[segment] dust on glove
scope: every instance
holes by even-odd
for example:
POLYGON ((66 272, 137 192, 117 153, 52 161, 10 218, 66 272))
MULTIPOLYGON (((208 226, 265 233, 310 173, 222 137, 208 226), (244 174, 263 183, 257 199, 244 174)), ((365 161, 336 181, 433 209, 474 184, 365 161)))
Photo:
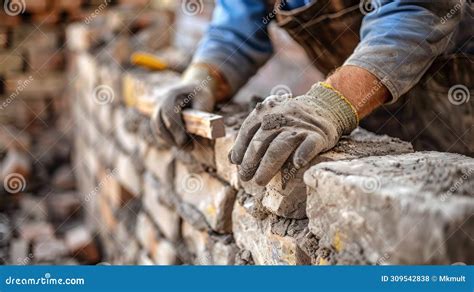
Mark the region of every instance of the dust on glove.
POLYGON ((281 168, 287 160, 291 159, 294 166, 298 169, 306 165, 317 155, 334 147, 343 134, 348 134, 358 126, 358 116, 353 106, 342 95, 329 85, 324 83, 316 83, 308 93, 294 98, 290 95, 272 96, 267 97, 262 103, 257 104, 255 108, 247 118, 242 125, 235 143, 229 154, 230 162, 239 165, 239 176, 244 182, 253 178, 258 185, 266 185, 281 168))

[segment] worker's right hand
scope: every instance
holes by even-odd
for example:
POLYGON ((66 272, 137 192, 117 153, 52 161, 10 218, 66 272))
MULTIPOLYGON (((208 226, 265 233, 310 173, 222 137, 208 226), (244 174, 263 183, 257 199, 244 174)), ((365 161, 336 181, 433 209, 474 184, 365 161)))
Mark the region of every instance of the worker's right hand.
POLYGON ((190 137, 186 132, 182 112, 185 108, 191 108, 209 112, 213 110, 217 98, 221 80, 217 78, 211 67, 201 64, 193 64, 183 74, 182 80, 179 83, 168 88, 159 99, 160 101, 153 114, 151 121, 154 132, 158 139, 164 141, 167 145, 183 148, 188 145, 190 141, 190 137))

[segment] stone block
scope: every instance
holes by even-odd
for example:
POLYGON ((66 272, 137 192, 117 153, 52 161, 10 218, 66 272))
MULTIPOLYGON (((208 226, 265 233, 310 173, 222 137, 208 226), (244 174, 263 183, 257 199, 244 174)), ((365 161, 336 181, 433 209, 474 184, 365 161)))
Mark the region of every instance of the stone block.
POLYGON ((174 155, 171 149, 159 149, 155 147, 151 147, 147 153, 144 162, 145 168, 149 171, 158 179, 160 183, 164 186, 168 184, 173 181, 174 161, 174 155))
POLYGON ((64 237, 65 239, 65 243, 70 255, 84 263, 89 264, 94 264, 100 261, 100 256, 98 248, 94 240, 94 237, 91 231, 87 228, 83 226, 78 226, 66 232, 64 237))
POLYGON ((180 218, 177 212, 162 204, 158 199, 158 191, 161 186, 161 184, 155 179, 151 173, 145 173, 144 178, 144 194, 143 201, 144 209, 149 213, 151 218, 159 228, 159 229, 163 234, 169 241, 173 242, 177 241, 180 235, 180 218))
MULTIPOLYGON (((136 165, 137 161, 136 161, 130 156, 120 151, 116 159, 116 163, 115 167, 117 176, 117 180, 122 184, 129 193, 136 197, 140 194, 141 190, 141 176, 138 170, 136 165)), ((122 201, 127 201, 126 199, 122 198, 122 201)))
POLYGON ((53 237, 54 235, 54 230, 51 224, 46 222, 36 221, 38 222, 26 222, 22 224, 18 227, 18 232, 21 238, 27 241, 31 241, 36 240, 42 237, 49 238, 53 237))
POLYGON ((413 151, 411 144, 392 137, 377 135, 362 129, 358 128, 350 135, 342 138, 336 146, 331 150, 320 155, 310 162, 308 166, 300 169, 295 168, 291 163, 287 163, 282 170, 269 183, 266 188, 263 204, 267 209, 277 215, 288 218, 306 218, 306 188, 303 179, 303 174, 311 166, 326 161, 346 160, 374 155, 380 155, 408 153, 413 151))
POLYGON ((239 202, 235 203, 233 214, 233 228, 234 236, 238 246, 243 249, 249 250, 256 265, 301 265, 310 264, 310 258, 298 247, 298 239, 304 235, 307 220, 283 219, 272 215, 260 220, 252 216, 246 209, 251 208, 254 203, 252 197, 249 197, 242 206, 239 202))
POLYGON ((15 239, 10 242, 10 263, 14 265, 26 265, 30 264, 33 256, 34 255, 29 252, 30 247, 29 242, 25 240, 21 239, 15 239))
POLYGON ((235 189, 216 178, 205 172, 193 172, 188 169, 185 164, 179 162, 176 164, 175 187, 177 195, 186 203, 190 204, 202 213, 210 227, 217 232, 222 233, 230 233, 232 228, 231 223, 231 216, 232 208, 235 198, 236 193, 235 189))
POLYGON ((214 150, 215 154, 216 166, 217 175, 227 181, 230 185, 236 189, 239 189, 240 186, 237 165, 231 164, 228 157, 228 153, 232 148, 234 144, 235 140, 237 136, 237 131, 233 130, 230 128, 226 128, 226 136, 215 140, 214 150))
POLYGON ((320 238, 319 245, 332 251, 335 263, 344 264, 360 263, 381 264, 451 264, 459 261, 469 264, 474 263, 474 219, 472 215, 474 211, 474 178, 474 159, 461 155, 436 152, 416 152, 410 154, 379 156, 343 161, 321 163, 313 167, 305 173, 304 180, 308 187, 309 192, 307 208, 310 231, 320 238))

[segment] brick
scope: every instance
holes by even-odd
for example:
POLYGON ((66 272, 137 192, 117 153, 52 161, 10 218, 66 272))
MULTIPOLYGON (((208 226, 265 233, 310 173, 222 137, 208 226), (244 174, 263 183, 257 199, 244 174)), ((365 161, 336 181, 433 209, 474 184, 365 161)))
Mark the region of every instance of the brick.
POLYGON ((52 225, 49 223, 40 221, 38 222, 31 221, 33 222, 27 222, 20 225, 18 229, 19 234, 22 239, 29 241, 36 240, 42 237, 46 237, 46 238, 55 236, 54 235, 54 231, 52 225))
POLYGON ((89 49, 97 44, 102 41, 106 34, 105 30, 99 26, 100 24, 93 23, 89 25, 82 23, 74 23, 66 26, 66 44, 69 50, 77 52, 85 51, 89 49))
POLYGON ((6 27, 0 27, 0 48, 6 48, 8 44, 8 31, 6 27))
POLYGON ((24 5, 26 11, 34 13, 44 12, 48 7, 49 9, 50 1, 46 0, 22 0, 24 1, 18 0, 11 0, 11 5, 15 4, 20 6, 24 5))
POLYGON ((297 169, 291 164, 287 164, 282 171, 275 176, 269 183, 266 188, 263 204, 266 208, 275 214, 283 217, 300 219, 306 217, 306 191, 303 179, 304 172, 311 166, 326 161, 346 160, 373 155, 380 155, 404 153, 408 153, 413 151, 412 147, 410 143, 386 136, 379 136, 359 128, 349 136, 342 138, 335 148, 316 157, 308 166, 301 169, 297 169))
POLYGON ((165 240, 161 240, 157 242, 158 243, 154 246, 154 250, 152 252, 152 258, 155 264, 160 265, 175 265, 177 262, 177 253, 174 246, 169 242, 165 240))
POLYGON ((238 132, 229 128, 226 128, 226 136, 215 140, 214 150, 215 154, 216 166, 217 175, 221 177, 229 183, 233 187, 238 190, 240 186, 238 173, 238 169, 236 165, 230 163, 228 156, 229 151, 231 150, 234 144, 238 132))
POLYGON ((78 226, 66 232, 65 237, 65 243, 70 255, 84 263, 90 264, 94 264, 100 261, 100 256, 98 248, 94 240, 93 235, 89 229, 83 226, 78 226))
POLYGON ((99 173, 98 181, 98 185, 100 190, 100 194, 109 203, 112 210, 117 210, 126 203, 122 201, 122 188, 120 184, 115 177, 116 172, 114 168, 114 170, 109 170, 101 169, 99 173))
POLYGON ((181 163, 176 163, 175 188, 178 195, 185 202, 192 205, 203 214, 211 228, 216 231, 222 233, 227 233, 231 232, 231 218, 232 206, 235 199, 236 192, 233 188, 205 172, 196 173, 189 171, 185 165, 181 163))
MULTIPOLYGON (((115 167, 117 176, 117 179, 130 194, 136 197, 140 194, 141 190, 141 177, 136 168, 136 162, 131 157, 127 155, 122 152, 121 151, 116 159, 116 163, 115 167)), ((124 198, 122 198, 122 201, 128 201, 124 198)))
MULTIPOLYGON (((236 202, 233 213, 233 226, 234 236, 238 246, 251 252, 254 261, 256 265, 302 265, 311 263, 309 257, 298 247, 298 238, 303 235, 305 226, 308 220, 294 220, 279 218, 275 216, 270 216, 262 220, 257 219, 248 212, 245 207, 236 202)), ((243 205, 253 205, 252 196, 243 205)))
POLYGON ((149 256, 147 252, 143 251, 141 252, 140 253, 138 259, 138 265, 144 265, 148 266, 155 265, 155 264, 151 258, 149 256))
POLYGON ((59 40, 59 28, 43 28, 39 29, 33 25, 24 25, 13 30, 11 47, 17 50, 21 50, 26 49, 32 47, 39 49, 48 49, 52 50, 56 49, 60 47, 59 40))
POLYGON ((33 257, 33 255, 29 251, 30 246, 28 241, 21 239, 13 239, 10 243, 10 263, 14 265, 26 265, 30 264, 33 257))
POLYGON ((68 251, 65 244, 63 240, 57 239, 53 237, 43 237, 34 242, 33 247, 33 258, 36 263, 49 262, 55 261, 59 258, 67 255, 68 251))
POLYGON ((70 190, 75 188, 75 181, 73 172, 70 166, 68 165, 63 165, 55 171, 53 175, 52 182, 53 186, 61 190, 70 190))
POLYGON ((60 193, 49 195, 47 199, 48 213, 51 220, 56 222, 63 223, 79 216, 81 212, 82 205, 78 195, 76 192, 71 191, 69 192, 60 193))
POLYGON ((7 150, 14 149, 19 151, 26 152, 31 149, 31 142, 32 138, 29 134, 24 131, 21 131, 16 127, 9 125, 4 125, 0 130, 0 142, 1 148, 6 148, 7 150))
POLYGON ((109 204, 105 199, 106 198, 99 197, 99 209, 101 221, 99 222, 103 223, 103 226, 107 232, 112 233, 114 232, 117 226, 117 219, 116 219, 112 210, 109 204))
POLYGON ((3 64, 0 68, 0 74, 4 75, 6 74, 10 74, 13 72, 21 72, 23 68, 24 64, 24 62, 22 56, 14 52, 8 51, 0 51, 0 64, 3 64))
POLYGON ((17 27, 21 22, 21 17, 17 15, 13 16, 7 14, 2 12, 0 12, 0 26, 5 27, 17 27))
POLYGON ((65 76, 61 73, 50 73, 42 75, 36 73, 34 74, 26 74, 12 75, 6 78, 5 83, 5 91, 7 95, 14 95, 20 98, 30 98, 34 99, 41 98, 59 98, 63 92, 65 81, 65 76))
POLYGON ((44 198, 26 194, 22 196, 20 201, 21 219, 19 220, 29 219, 33 221, 46 221, 48 214, 46 203, 44 198))
POLYGON ((474 247, 474 221, 472 215, 474 211, 473 189, 474 159, 455 154, 435 152, 416 152, 410 154, 367 157, 348 161, 326 162, 315 166, 306 172, 304 179, 309 189, 307 210, 310 221, 309 228, 320 240, 320 245, 332 251, 335 262, 340 264, 357 263, 424 264, 450 264, 456 262, 470 262, 474 260, 472 251, 474 247))
POLYGON ((161 150, 155 147, 150 147, 150 148, 146 155, 144 162, 145 168, 149 171, 158 179, 160 183, 164 186, 170 183, 173 179, 174 155, 171 149, 165 149, 161 150))
POLYGON ((178 240, 180 233, 180 220, 179 216, 176 211, 171 209, 159 202, 158 197, 158 189, 161 187, 160 183, 149 173, 144 174, 144 195, 143 199, 144 207, 150 215, 150 216, 155 223, 163 234, 169 241, 174 242, 178 240))
POLYGON ((141 212, 137 217, 136 230, 136 237, 139 243, 151 254, 157 244, 158 240, 158 235, 154 225, 149 217, 145 213, 141 212))
POLYGON ((10 222, 9 218, 5 215, 1 213, 0 214, 0 246, 4 246, 7 245, 10 240, 12 235, 12 231, 10 226, 10 222))
POLYGON ((185 221, 183 221, 182 227, 183 239, 191 253, 194 255, 194 264, 199 265, 212 265, 212 260, 210 252, 207 247, 207 244, 209 240, 209 234, 205 231, 201 231, 196 229, 185 221))
POLYGON ((27 62, 27 70, 36 72, 37 71, 41 72, 62 71, 64 68, 64 63, 65 59, 64 52, 57 49, 41 49, 30 47, 25 50, 25 55, 27 62))

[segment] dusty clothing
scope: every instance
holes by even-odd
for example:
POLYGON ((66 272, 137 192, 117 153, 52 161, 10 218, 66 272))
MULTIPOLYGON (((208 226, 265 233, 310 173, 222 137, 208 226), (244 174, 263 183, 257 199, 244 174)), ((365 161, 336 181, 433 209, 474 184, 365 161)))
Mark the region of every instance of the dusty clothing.
POLYGON ((460 152, 473 155, 473 98, 469 98, 473 90, 472 83, 467 80, 453 79, 452 70, 472 76, 473 33, 474 25, 472 1, 457 0, 437 1, 377 0, 372 8, 365 1, 345 0, 295 0, 277 1, 273 7, 268 0, 218 0, 212 23, 196 53, 194 61, 211 63, 222 71, 235 92, 271 57, 272 47, 267 30, 268 22, 276 18, 280 26, 286 29, 294 39, 303 46, 317 68, 326 74, 344 64, 364 68, 376 76, 390 91, 393 102, 402 103, 409 96, 414 96, 409 102, 396 108, 397 114, 416 112, 409 120, 398 120, 394 131, 389 131, 385 124, 392 123, 394 119, 388 109, 394 106, 384 106, 378 113, 363 121, 362 125, 377 125, 369 129, 401 137, 412 142, 417 146, 426 144, 421 139, 430 133, 430 149, 460 152), (437 128, 431 129, 433 123, 429 118, 434 110, 441 123, 455 130, 446 135, 437 128), (465 103, 450 102, 448 92, 454 85, 458 92, 464 92, 467 97, 465 103), (437 80, 445 79, 442 86, 435 86, 431 78, 437 69, 437 80), (377 117, 382 117, 382 121, 377 119, 376 123, 368 123, 377 117), (457 120, 458 114, 463 116, 461 125, 457 120), (442 111, 433 106, 437 102, 442 111), (440 64, 435 70, 434 63, 440 64), (409 126, 410 130, 403 129, 409 126))
MULTIPOLYGON (((460 24, 463 30, 458 29, 453 35, 453 39, 462 41, 463 48, 453 48, 435 59, 420 81, 392 105, 386 105, 361 122, 362 126, 377 133, 384 133, 411 141, 417 150, 437 150, 462 153, 474 156, 474 97, 470 99, 474 89, 474 56, 468 52, 473 46, 464 38, 473 38, 474 26, 472 5, 466 4, 464 14, 470 17, 464 17, 460 24)), ((371 66, 366 67, 363 62, 351 58, 352 51, 357 47, 360 41, 359 36, 353 33, 360 30, 364 16, 360 1, 352 0, 341 1, 337 0, 315 1, 301 8, 288 11, 279 11, 277 15, 278 22, 305 50, 319 70, 326 74, 344 64, 356 65, 374 72, 371 66)), ((379 79, 392 78, 377 69, 379 79)), ((360 48, 362 50, 370 54, 370 49, 360 48)), ((375 11, 381 7, 370 7, 375 11)))

